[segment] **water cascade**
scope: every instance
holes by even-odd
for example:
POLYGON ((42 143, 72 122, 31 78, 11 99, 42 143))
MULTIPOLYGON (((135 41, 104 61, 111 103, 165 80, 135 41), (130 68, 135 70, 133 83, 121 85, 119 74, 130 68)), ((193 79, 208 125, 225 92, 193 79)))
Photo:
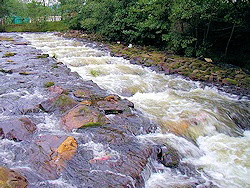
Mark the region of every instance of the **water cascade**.
MULTIPOLYGON (((32 46, 43 51, 69 67, 71 71, 76 72, 85 80, 92 80, 102 88, 129 100, 135 104, 135 108, 143 112, 144 116, 157 123, 159 127, 156 132, 137 136, 141 143, 167 144, 171 146, 177 151, 182 163, 188 164, 206 180, 212 182, 214 187, 250 187, 250 132, 241 128, 250 125, 250 104, 248 100, 243 98, 239 99, 234 95, 223 93, 214 88, 208 87, 198 82, 191 81, 176 75, 167 75, 155 72, 150 69, 137 65, 130 64, 130 62, 120 57, 111 57, 108 52, 88 47, 88 45, 75 40, 71 40, 56 36, 51 33, 41 33, 39 34, 22 34, 21 36, 30 41, 32 46)), ((185 187, 189 182, 196 181, 195 177, 189 177, 177 170, 175 173, 169 168, 163 166, 152 159, 152 163, 155 169, 153 173, 150 169, 146 169, 144 174, 147 188, 171 187, 185 187)), ((90 143, 81 147, 96 147, 96 157, 102 157, 103 145, 94 145, 90 143)), ((45 129, 50 129, 49 125, 39 125, 45 129)), ((4 142, 0 147, 7 153, 4 142)), ((108 150, 115 155, 117 154, 109 148, 105 148, 108 150)), ((210 185, 205 183, 201 187, 210 185)))

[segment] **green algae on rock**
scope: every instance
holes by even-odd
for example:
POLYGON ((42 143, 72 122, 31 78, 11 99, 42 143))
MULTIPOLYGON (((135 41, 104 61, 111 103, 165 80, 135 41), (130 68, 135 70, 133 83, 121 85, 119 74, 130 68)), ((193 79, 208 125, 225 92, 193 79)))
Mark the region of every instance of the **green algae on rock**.
POLYGON ((50 81, 49 82, 45 82, 44 85, 44 87, 48 88, 49 87, 50 87, 54 85, 54 82, 50 81))
POLYGON ((3 58, 8 57, 15 56, 17 54, 13 52, 8 52, 6 53, 2 56, 3 58))
POLYGON ((90 122, 88 123, 87 123, 83 125, 78 129, 80 129, 88 127, 94 127, 101 126, 104 124, 100 122, 90 122))
POLYGON ((37 59, 42 58, 46 58, 50 56, 47 54, 43 54, 36 56, 37 59))

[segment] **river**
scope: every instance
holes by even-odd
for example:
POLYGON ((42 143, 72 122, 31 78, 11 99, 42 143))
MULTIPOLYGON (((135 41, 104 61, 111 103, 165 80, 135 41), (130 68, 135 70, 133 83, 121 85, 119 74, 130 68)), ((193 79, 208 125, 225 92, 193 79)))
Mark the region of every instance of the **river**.
MULTIPOLYGON (((66 39, 57 36, 51 33, 42 33, 38 34, 21 34, 26 40, 30 41, 32 46, 43 51, 69 67, 71 71, 76 72, 85 80, 92 80, 102 88, 129 100, 135 104, 135 108, 143 112, 144 116, 157 123, 159 127, 157 131, 153 133, 136 136, 143 143, 167 144, 176 149, 181 157, 181 162, 194 166, 194 168, 204 179, 212 182, 214 186, 221 187, 235 188, 250 187, 250 131, 243 130, 242 127, 250 126, 250 104, 248 100, 243 98, 239 99, 236 95, 221 92, 215 88, 208 87, 198 82, 188 80, 176 75, 166 75, 138 65, 134 65, 121 57, 111 57, 108 51, 102 51, 72 39, 66 39)), ((159 164, 154 164, 157 172, 151 173, 149 168, 145 174, 146 188, 185 187, 186 183, 196 180, 179 173, 173 174, 171 170, 159 164)))

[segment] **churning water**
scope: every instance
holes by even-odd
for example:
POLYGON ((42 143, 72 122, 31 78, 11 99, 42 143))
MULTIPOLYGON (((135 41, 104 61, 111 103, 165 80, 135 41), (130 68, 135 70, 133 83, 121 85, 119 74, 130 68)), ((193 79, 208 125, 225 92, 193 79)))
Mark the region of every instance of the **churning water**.
MULTIPOLYGON (((150 142, 170 145, 178 151, 181 157, 182 162, 191 164, 206 179, 213 182, 213 184, 219 187, 250 187, 250 131, 244 131, 241 127, 250 125, 250 104, 248 100, 244 98, 240 100, 235 96, 220 92, 215 88, 205 87, 198 82, 190 81, 175 75, 167 75, 161 74, 140 66, 130 64, 129 61, 119 57, 111 57, 108 52, 98 50, 87 46, 78 41, 73 40, 69 40, 56 36, 51 33, 41 34, 21 34, 24 38, 31 42, 32 45, 67 65, 73 71, 77 72, 83 79, 92 80, 102 88, 128 99, 134 103, 136 108, 142 111, 144 115, 158 123, 159 127, 159 132, 146 135, 137 136, 143 142, 150 142)), ((158 167, 163 168, 156 173, 150 174, 146 183, 146 187, 150 188, 169 187, 185 187, 188 183, 197 180, 178 174, 172 174, 166 167, 158 167)))

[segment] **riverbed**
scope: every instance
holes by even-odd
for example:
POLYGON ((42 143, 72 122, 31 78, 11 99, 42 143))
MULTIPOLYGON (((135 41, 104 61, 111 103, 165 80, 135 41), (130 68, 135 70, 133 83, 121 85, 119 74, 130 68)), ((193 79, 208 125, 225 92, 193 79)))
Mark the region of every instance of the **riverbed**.
MULTIPOLYGON (((1 120, 7 119, 11 116, 20 115, 19 111, 25 108, 30 108, 53 96, 44 88, 40 89, 46 81, 52 81, 64 88, 71 90, 83 87, 103 97, 111 93, 134 103, 134 111, 131 112, 139 118, 128 123, 119 121, 122 126, 134 126, 139 128, 135 131, 130 128, 119 130, 124 132, 129 130, 130 134, 126 133, 125 142, 107 142, 100 138, 95 138, 95 134, 99 134, 100 130, 88 128, 84 131, 75 131, 68 133, 61 129, 58 121, 58 117, 53 114, 47 113, 26 114, 38 124, 38 135, 55 134, 73 136, 79 142, 78 153, 70 162, 67 173, 63 173, 53 180, 48 178, 32 178, 28 175, 32 186, 37 187, 45 185, 52 185, 56 187, 70 186, 75 187, 101 187, 110 186, 145 187, 149 188, 166 187, 250 187, 249 146, 250 134, 248 130, 250 123, 249 99, 220 91, 216 88, 205 86, 199 82, 191 81, 177 75, 168 75, 159 73, 148 68, 130 64, 128 60, 121 57, 112 57, 108 50, 102 50, 97 46, 71 39, 66 39, 57 36, 52 33, 41 33, 37 34, 26 33, 22 34, 10 34, 24 42, 29 42, 25 47, 6 42, 2 55, 9 51, 17 53, 17 55, 2 60, 3 70, 12 70, 13 74, 1 73, 3 89, 1 92, 1 120), (164 162, 164 152, 166 148, 172 148, 176 154, 178 162, 174 165, 167 166, 164 162), (125 172, 117 166, 124 164, 128 160, 132 160, 127 164, 129 172, 125 172), (42 59, 34 59, 40 54, 49 54, 49 57, 42 59), (142 167, 136 174, 130 162, 134 161, 134 167, 142 167), (154 148, 160 149, 156 156, 152 155, 154 148), (31 73, 21 77, 20 72, 31 73), (132 151, 135 147, 134 153, 126 152, 126 148, 132 151), (134 155, 142 159, 138 161, 133 158, 134 155), (83 156, 83 151, 88 152, 87 156, 83 156), (86 175, 88 182, 81 177, 86 175), (109 185, 110 178, 114 178, 109 185), (104 182, 103 186, 97 182, 104 182), (82 160, 83 165, 79 166, 82 160)), ((24 168, 25 164, 30 170, 21 170, 25 176, 35 169, 24 160, 25 153, 16 158, 16 154, 13 150, 23 148, 23 142, 17 143, 4 139, 2 145, 3 161, 1 165, 17 168, 24 168), (13 149, 7 152, 7 147, 11 147, 13 149)), ((117 115, 106 115, 108 119, 115 119, 117 115)), ((113 136, 118 136, 116 128, 113 136)))

